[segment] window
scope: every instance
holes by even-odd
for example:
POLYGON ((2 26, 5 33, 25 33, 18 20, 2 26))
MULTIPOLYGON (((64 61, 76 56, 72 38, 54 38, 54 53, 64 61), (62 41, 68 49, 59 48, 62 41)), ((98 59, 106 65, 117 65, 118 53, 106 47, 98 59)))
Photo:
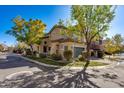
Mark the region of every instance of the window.
POLYGON ((44 40, 44 44, 47 44, 46 40, 45 42, 44 40))

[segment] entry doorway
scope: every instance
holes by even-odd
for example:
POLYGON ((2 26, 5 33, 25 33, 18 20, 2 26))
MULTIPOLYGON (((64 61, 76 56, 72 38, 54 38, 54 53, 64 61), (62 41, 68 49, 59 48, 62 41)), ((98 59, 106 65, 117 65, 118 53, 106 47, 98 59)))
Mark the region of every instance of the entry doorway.
POLYGON ((47 51, 47 46, 43 46, 43 52, 46 53, 47 51))

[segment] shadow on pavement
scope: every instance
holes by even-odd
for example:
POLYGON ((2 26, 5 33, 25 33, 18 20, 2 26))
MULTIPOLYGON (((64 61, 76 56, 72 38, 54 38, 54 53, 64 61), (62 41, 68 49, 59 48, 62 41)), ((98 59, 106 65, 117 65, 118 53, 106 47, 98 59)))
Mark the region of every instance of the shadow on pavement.
POLYGON ((86 73, 86 70, 89 64, 89 63, 88 61, 85 65, 83 70, 76 73, 77 74, 69 78, 67 78, 62 81, 57 83, 57 84, 51 86, 54 87, 58 88, 56 87, 60 88, 58 87, 62 88, 60 87, 65 88, 63 87, 67 88, 72 87, 77 88, 81 88, 82 87, 87 88, 94 87, 99 88, 99 86, 95 84, 91 81, 89 79, 90 77, 94 77, 94 75, 86 73))
MULTIPOLYGON (((64 76, 64 74, 72 73, 70 72, 72 71, 67 71, 66 73, 62 71, 47 72, 46 74, 45 74, 47 76, 40 77, 36 79, 35 76, 31 76, 33 77, 27 79, 27 80, 25 79, 22 86, 19 87, 33 88, 38 87, 44 88, 42 87, 51 88, 101 88, 93 82, 88 79, 91 78, 96 78, 96 76, 95 75, 86 73, 86 69, 87 69, 89 63, 86 63, 86 64, 83 70, 78 72, 74 74, 75 73, 71 74, 74 76, 70 77, 64 76), (56 76, 58 78, 56 82, 55 80, 56 76), (35 78, 35 80, 33 79, 31 78, 35 78), (62 81, 63 76, 64 78, 62 81), (28 82, 31 81, 30 83, 28 82)), ((43 75, 44 75, 44 74, 41 73, 41 72, 37 75, 43 75)))
POLYGON ((4 59, 0 58, 0 69, 5 69, 12 68, 21 67, 25 67, 26 66, 30 68, 34 67, 38 67, 39 69, 46 70, 52 70, 57 68, 53 68, 42 66, 40 66, 36 64, 29 61, 28 61, 16 56, 12 56, 10 55, 5 58, 7 59, 4 59))
POLYGON ((72 71, 71 70, 67 71, 65 69, 65 73, 64 71, 55 71, 57 70, 54 70, 58 68, 53 68, 41 66, 35 64, 22 59, 22 58, 10 56, 9 57, 8 55, 6 60, 8 60, 8 61, 4 63, 0 63, 0 69, 4 69, 11 68, 27 66, 32 67, 37 67, 43 70, 44 71, 40 72, 34 73, 34 75, 27 77, 25 77, 25 76, 18 80, 19 79, 8 81, 9 80, 5 80, 5 81, 0 83, 0 84, 4 84, 7 86, 1 85, 0 86, 3 87, 19 87, 32 88, 39 87, 60 88, 70 88, 74 87, 75 88, 79 88, 84 87, 85 89, 85 87, 89 88, 93 87, 98 88, 100 87, 93 82, 88 79, 91 78, 96 78, 96 76, 87 73, 86 70, 89 64, 89 62, 86 63, 83 69, 84 70, 82 70, 78 72, 72 73, 72 71), (72 74, 72 76, 69 76, 68 78, 67 74, 72 74), (21 80, 23 81, 20 81, 21 80))

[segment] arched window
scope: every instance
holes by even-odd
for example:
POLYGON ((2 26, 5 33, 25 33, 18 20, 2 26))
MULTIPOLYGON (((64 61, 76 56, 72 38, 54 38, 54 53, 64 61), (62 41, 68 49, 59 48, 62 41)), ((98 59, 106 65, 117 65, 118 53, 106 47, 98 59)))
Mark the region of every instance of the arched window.
POLYGON ((47 44, 46 40, 45 42, 44 40, 44 44, 47 44))

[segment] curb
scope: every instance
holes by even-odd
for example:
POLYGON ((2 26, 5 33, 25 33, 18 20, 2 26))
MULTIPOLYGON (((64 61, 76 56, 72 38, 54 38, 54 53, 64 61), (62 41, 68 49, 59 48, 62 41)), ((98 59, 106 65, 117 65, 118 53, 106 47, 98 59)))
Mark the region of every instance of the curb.
POLYGON ((43 63, 40 62, 32 59, 21 56, 18 57, 20 57, 33 63, 35 63, 42 66, 51 67, 55 67, 53 68, 58 67, 62 67, 60 66, 56 66, 43 63))
MULTIPOLYGON (((115 65, 116 67, 116 64, 110 64, 112 65, 103 66, 99 66, 89 67, 86 69, 99 69, 108 68, 112 67, 112 69, 115 65)), ((66 70, 64 69, 76 70, 80 70, 84 68, 85 67, 73 67, 65 66, 67 67, 63 67, 59 69, 66 70)))
MULTIPOLYGON (((82 67, 78 67, 64 66, 59 66, 51 65, 43 63, 40 62, 29 58, 24 57, 20 55, 15 55, 13 56, 17 56, 21 58, 29 61, 36 64, 43 66, 50 67, 59 68, 63 70, 68 69, 73 70, 77 70, 75 69, 79 70, 84 68, 82 67)), ((117 65, 117 62, 116 64, 114 63, 109 65, 103 66, 99 66, 89 67, 86 69, 97 69, 108 68, 113 67, 117 65)))

